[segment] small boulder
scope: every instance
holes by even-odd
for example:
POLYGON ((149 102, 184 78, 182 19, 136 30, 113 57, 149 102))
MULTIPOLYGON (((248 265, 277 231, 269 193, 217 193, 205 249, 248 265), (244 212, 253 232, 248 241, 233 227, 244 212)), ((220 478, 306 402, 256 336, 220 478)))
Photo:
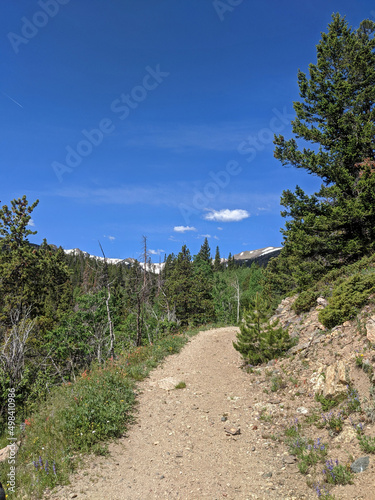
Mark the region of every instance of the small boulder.
POLYGON ((367 338, 371 343, 375 343, 375 316, 371 316, 367 321, 366 324, 367 338))
POLYGON ((326 307, 328 305, 328 301, 324 298, 322 297, 318 297, 316 303, 320 306, 326 307))
POLYGON ((363 472, 364 471, 368 468, 369 464, 369 458, 367 455, 366 457, 362 457, 356 460, 351 464, 351 468, 352 472, 357 473, 363 472))
POLYGON ((339 396, 347 391, 347 387, 350 382, 349 373, 349 368, 345 366, 344 361, 338 361, 332 365, 328 366, 325 377, 325 382, 323 390, 323 395, 326 399, 327 397, 334 398, 339 396))

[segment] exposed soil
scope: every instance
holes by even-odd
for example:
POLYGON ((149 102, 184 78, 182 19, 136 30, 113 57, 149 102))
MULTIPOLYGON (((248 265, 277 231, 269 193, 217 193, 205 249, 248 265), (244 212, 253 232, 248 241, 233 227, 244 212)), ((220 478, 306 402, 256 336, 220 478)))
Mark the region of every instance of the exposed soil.
MULTIPOLYGON (((189 342, 179 354, 171 356, 145 380, 139 384, 139 402, 135 423, 123 438, 111 444, 109 457, 88 457, 85 466, 71 478, 71 485, 60 489, 48 498, 57 499, 105 499, 112 500, 183 499, 189 500, 210 499, 317 499, 317 493, 306 484, 315 480, 313 475, 302 476, 283 441, 285 428, 298 416, 302 423, 306 416, 297 409, 304 408, 311 414, 313 408, 319 408, 310 387, 310 379, 318 364, 322 362, 319 349, 328 354, 328 348, 317 342, 311 355, 316 361, 312 364, 307 356, 290 358, 248 374, 242 368, 241 355, 231 346, 238 328, 230 327, 201 332, 189 342), (273 393, 270 388, 272 377, 275 373, 283 376, 287 386, 273 393), (179 382, 185 382, 186 388, 174 389, 179 382)), ((373 487, 374 474, 372 454, 369 469, 355 476, 355 484, 334 488, 335 499, 375 499, 373 487)), ((336 459, 345 460, 351 452, 357 458, 365 454, 358 451, 357 441, 348 424, 341 435, 336 437, 329 436, 328 431, 311 426, 311 435, 330 442, 330 450, 337 447, 336 459)), ((368 384, 367 377, 359 371, 356 375, 361 384, 368 384)), ((354 343, 348 348, 353 352, 354 343)))

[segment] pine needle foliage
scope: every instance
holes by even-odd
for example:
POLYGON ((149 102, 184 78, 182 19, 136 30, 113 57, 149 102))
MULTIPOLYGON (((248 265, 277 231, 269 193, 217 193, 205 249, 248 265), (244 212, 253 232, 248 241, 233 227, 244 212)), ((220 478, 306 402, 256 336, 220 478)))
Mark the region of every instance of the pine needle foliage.
POLYGON ((240 329, 240 333, 237 334, 237 342, 233 342, 234 347, 243 357, 248 362, 253 365, 260 364, 276 358, 285 353, 292 346, 292 340, 289 336, 288 330, 279 326, 279 320, 269 324, 268 319, 268 310, 265 302, 258 293, 255 297, 253 307, 248 310, 245 314, 240 329))

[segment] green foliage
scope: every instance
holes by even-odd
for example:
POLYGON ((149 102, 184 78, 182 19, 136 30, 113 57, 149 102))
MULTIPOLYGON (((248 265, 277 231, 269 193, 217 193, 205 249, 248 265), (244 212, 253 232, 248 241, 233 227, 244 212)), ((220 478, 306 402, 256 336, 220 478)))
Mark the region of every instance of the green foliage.
POLYGON ((240 333, 237 334, 237 342, 233 343, 234 348, 251 364, 256 365, 278 357, 291 347, 292 343, 288 331, 278 326, 278 321, 271 325, 268 323, 267 308, 265 303, 257 293, 254 302, 253 309, 248 310, 244 316, 244 321, 240 326, 240 333))
POLYGON ((373 454, 375 454, 375 438, 373 437, 365 436, 359 429, 357 432, 357 436, 359 443, 360 446, 363 452, 373 454))
POLYGON ((285 381, 281 375, 273 375, 271 379, 271 390, 272 392, 276 392, 280 390, 284 389, 288 386, 287 385, 285 381))
POLYGON ((348 415, 355 412, 360 412, 361 410, 361 403, 359 397, 358 391, 354 388, 349 386, 348 389, 348 397, 346 402, 345 413, 346 414, 348 415))
POLYGON ((310 439, 309 440, 299 435, 298 435, 286 440, 289 448, 289 453, 296 456, 298 460, 298 469, 303 474, 308 474, 309 468, 324 460, 328 452, 327 447, 328 446, 321 442, 319 437, 315 441, 310 439))
POLYGON ((316 301, 318 297, 318 293, 312 290, 308 290, 303 292, 302 292, 295 301, 292 306, 292 308, 296 313, 297 314, 301 314, 302 312, 306 312, 310 311, 312 307, 316 306, 316 301))
POLYGON ((281 203, 286 209, 281 213, 286 219, 284 234, 284 247, 273 268, 269 283, 271 289, 284 293, 294 289, 305 290, 328 271, 350 263, 373 251, 375 247, 375 176, 373 172, 375 125, 373 110, 375 102, 375 37, 375 22, 365 19, 356 30, 352 30, 345 19, 338 14, 333 14, 332 20, 317 47, 317 64, 309 64, 309 75, 299 71, 298 80, 301 100, 294 103, 296 118, 291 122, 294 138, 287 140, 281 135, 275 138, 275 156, 284 165, 304 169, 309 173, 320 177, 323 183, 319 192, 309 196, 297 185, 294 193, 289 190, 283 192, 281 203), (277 270, 283 274, 277 277, 277 270))
POLYGON ((186 383, 183 381, 179 382, 175 387, 175 389, 182 389, 186 388, 186 383))
POLYGON ((86 370, 68 392, 70 404, 57 413, 57 419, 64 425, 63 434, 71 436, 75 449, 87 451, 96 443, 110 438, 119 436, 124 430, 125 423, 129 420, 129 413, 134 401, 134 395, 130 381, 126 379, 126 373, 124 369, 114 364, 88 372, 86 370))
POLYGON ((332 295, 328 301, 328 305, 319 314, 319 319, 327 328, 331 328, 355 317, 359 311, 367 302, 370 296, 375 290, 375 270, 370 268, 369 272, 355 274, 338 283, 333 290, 332 295))
POLYGON ((322 395, 317 393, 315 395, 315 399, 316 401, 321 403, 322 410, 325 411, 323 412, 328 411, 337 406, 338 406, 339 402, 337 399, 333 398, 326 398, 322 395))
POLYGON ((339 464, 338 460, 334 461, 332 459, 326 461, 323 471, 326 481, 330 484, 338 484, 343 485, 352 483, 353 475, 349 467, 339 464))
POLYGON ((343 427, 344 416, 342 411, 339 411, 336 413, 332 411, 327 414, 322 414, 322 419, 324 426, 336 433, 338 433, 342 431, 343 427))
POLYGON ((224 268, 223 267, 221 263, 221 260, 219 248, 217 245, 215 256, 213 268, 215 272, 220 271, 224 268))

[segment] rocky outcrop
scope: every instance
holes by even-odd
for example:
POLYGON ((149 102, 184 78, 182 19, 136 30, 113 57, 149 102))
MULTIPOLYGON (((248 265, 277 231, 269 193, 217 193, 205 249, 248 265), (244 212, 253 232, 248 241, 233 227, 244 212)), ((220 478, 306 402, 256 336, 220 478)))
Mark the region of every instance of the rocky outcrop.
POLYGON ((349 372, 349 368, 344 365, 343 361, 339 361, 334 364, 329 366, 328 365, 325 375, 325 382, 322 393, 325 398, 335 398, 347 392, 347 388, 350 381, 349 372))
POLYGON ((375 344, 375 315, 374 315, 368 319, 366 323, 366 326, 367 338, 370 342, 375 344))

